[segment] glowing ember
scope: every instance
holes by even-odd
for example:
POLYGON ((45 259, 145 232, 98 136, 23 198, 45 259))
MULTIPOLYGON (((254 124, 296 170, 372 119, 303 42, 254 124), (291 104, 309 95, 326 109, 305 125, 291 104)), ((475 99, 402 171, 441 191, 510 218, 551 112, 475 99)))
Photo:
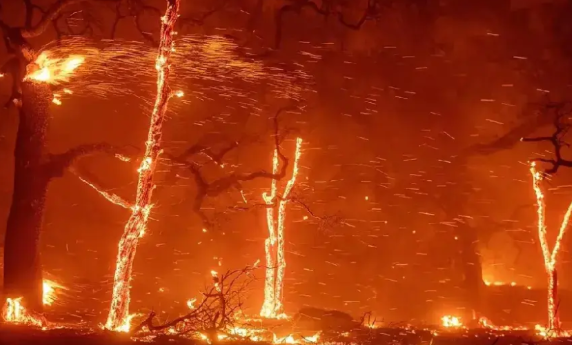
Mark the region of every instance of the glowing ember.
POLYGON ((31 80, 55 84, 62 82, 68 81, 73 72, 84 62, 85 58, 79 55, 72 55, 67 58, 50 58, 48 52, 42 52, 38 57, 35 62, 30 68, 33 69, 25 78, 25 80, 31 80))
POLYGON ((27 312, 27 310, 23 307, 21 298, 7 298, 2 314, 4 320, 9 323, 22 324, 28 325, 32 326, 43 327, 45 322, 39 318, 36 317, 27 312))
MULTIPOLYGON (((273 179, 271 185, 271 190, 270 195, 263 193, 263 198, 267 206, 267 224, 269 232, 269 236, 265 242, 266 271, 265 284, 265 296, 260 315, 266 318, 285 318, 283 307, 283 282, 286 264, 284 254, 284 228, 286 204, 289 202, 288 197, 295 183, 298 172, 298 163, 301 153, 302 138, 297 138, 295 155, 292 176, 285 188, 283 195, 279 198, 278 207, 278 216, 276 221, 274 218, 275 204, 277 197, 277 181, 273 179)), ((273 174, 278 174, 279 166, 278 151, 275 149, 273 159, 273 174)))
POLYGON ((60 95, 56 94, 54 94, 53 97, 52 102, 57 105, 61 105, 62 103, 60 97, 60 95))
POLYGON ((556 263, 562 239, 568 227, 569 219, 572 213, 572 202, 569 206, 566 212, 553 248, 551 253, 546 238, 545 211, 544 196, 540 184, 543 179, 543 174, 536 170, 536 165, 533 161, 530 166, 530 170, 533 180, 533 187, 537 201, 538 233, 544 260, 545 270, 548 276, 548 325, 547 329, 553 332, 559 332, 561 329, 557 306, 556 308, 558 283, 557 278, 556 263))
POLYGON ((306 337, 299 337, 299 336, 296 338, 291 334, 285 337, 278 338, 274 333, 273 335, 273 339, 272 343, 275 344, 290 344, 313 343, 317 343, 319 339, 320 333, 318 332, 312 336, 306 337))
POLYGON ((483 328, 489 329, 497 331, 513 331, 517 330, 521 331, 524 330, 528 330, 528 328, 526 327, 501 326, 497 326, 492 323, 489 319, 485 317, 481 317, 478 321, 480 326, 483 328))
POLYGON ((463 326, 463 325, 460 320, 460 318, 454 316, 448 315, 441 317, 442 325, 443 327, 450 328, 459 328, 463 326))
POLYGON ((160 143, 162 132, 162 127, 167 109, 168 101, 172 95, 168 83, 170 68, 170 59, 173 46, 174 27, 178 16, 180 0, 169 0, 165 15, 162 18, 161 35, 159 51, 156 61, 157 77, 157 93, 154 107, 151 118, 145 154, 138 172, 139 172, 136 200, 131 216, 126 225, 120 242, 115 271, 113 292, 111 306, 105 328, 117 331, 128 331, 130 320, 129 312, 130 292, 130 284, 132 272, 132 267, 139 238, 145 233, 149 214, 152 207, 151 201, 152 193, 154 188, 153 179, 158 158, 161 152, 160 143))
POLYGON ((187 302, 187 304, 188 308, 192 310, 195 309, 196 298, 192 298, 194 299, 189 299, 187 302))

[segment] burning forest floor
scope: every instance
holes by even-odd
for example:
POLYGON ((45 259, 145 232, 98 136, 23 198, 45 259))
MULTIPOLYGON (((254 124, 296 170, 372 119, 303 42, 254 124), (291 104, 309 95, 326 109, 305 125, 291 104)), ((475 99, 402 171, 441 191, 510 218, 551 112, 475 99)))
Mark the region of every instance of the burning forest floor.
POLYGON ((572 338, 546 338, 531 330, 495 330, 480 328, 471 329, 463 328, 433 328, 391 327, 385 328, 359 327, 349 331, 321 331, 311 336, 303 336, 311 332, 303 332, 292 333, 283 337, 278 337, 274 331, 280 332, 285 331, 287 322, 282 324, 282 330, 256 330, 257 334, 266 333, 272 334, 272 338, 266 338, 262 336, 258 338, 246 332, 226 337, 219 336, 217 340, 211 341, 207 339, 164 333, 152 336, 74 328, 67 328, 43 329, 7 324, 0 325, 0 343, 4 345, 13 344, 44 344, 48 345, 83 344, 87 345, 128 344, 136 342, 142 342, 156 344, 210 344, 214 343, 241 344, 309 344, 346 345, 361 344, 409 344, 414 345, 428 344, 432 345, 441 344, 445 345, 452 344, 493 344, 497 345, 512 344, 543 344, 566 343, 572 342, 572 338))

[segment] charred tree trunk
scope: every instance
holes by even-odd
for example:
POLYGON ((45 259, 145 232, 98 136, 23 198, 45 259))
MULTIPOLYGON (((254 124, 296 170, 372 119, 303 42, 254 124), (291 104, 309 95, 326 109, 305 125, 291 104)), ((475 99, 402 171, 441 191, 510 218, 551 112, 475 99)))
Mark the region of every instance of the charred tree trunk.
POLYGON ((22 303, 27 309, 39 312, 42 311, 42 274, 39 243, 45 206, 45 200, 50 177, 43 164, 45 157, 45 144, 49 118, 48 111, 52 95, 48 85, 24 82, 22 86, 22 105, 19 111, 19 123, 14 153, 15 164, 12 202, 7 223, 5 238, 4 263, 4 297, 22 298, 22 303))

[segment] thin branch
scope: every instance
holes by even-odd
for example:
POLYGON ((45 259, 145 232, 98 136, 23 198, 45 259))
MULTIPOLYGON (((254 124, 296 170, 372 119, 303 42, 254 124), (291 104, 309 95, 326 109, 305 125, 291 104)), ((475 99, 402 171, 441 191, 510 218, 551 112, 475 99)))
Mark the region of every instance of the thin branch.
POLYGON ((327 18, 327 17, 335 14, 340 24, 352 30, 359 30, 366 21, 376 19, 378 14, 378 0, 368 0, 368 5, 359 21, 355 23, 351 23, 346 20, 343 13, 334 11, 330 8, 334 7, 329 2, 323 1, 321 6, 310 0, 294 0, 292 4, 283 5, 276 13, 275 49, 279 49, 282 41, 283 21, 284 15, 290 12, 300 15, 303 9, 307 8, 318 14, 327 18))
POLYGON ((87 0, 59 0, 50 6, 45 12, 41 19, 36 25, 30 26, 26 25, 25 27, 21 29, 21 36, 25 38, 30 38, 37 37, 46 31, 46 30, 64 9, 69 6, 87 0))
POLYGON ((205 289, 202 294, 203 298, 199 305, 195 307, 188 313, 163 324, 158 325, 154 325, 153 321, 156 315, 154 311, 142 322, 138 326, 134 328, 133 333, 145 330, 154 333, 169 329, 176 328, 180 326, 177 333, 182 334, 192 332, 204 332, 215 337, 217 332, 223 332, 233 322, 235 314, 242 306, 242 301, 241 297, 250 283, 255 277, 251 274, 258 267, 254 266, 248 266, 240 270, 228 271, 220 276, 215 271, 213 274, 213 285, 205 289), (245 276, 248 280, 244 281, 245 276), (242 283, 237 286, 240 281, 242 283))
POLYGON ((567 160, 562 157, 562 148, 570 146, 564 140, 565 137, 572 125, 570 123, 568 118, 570 114, 569 104, 565 103, 550 103, 545 106, 545 111, 553 111, 553 123, 554 131, 551 136, 529 137, 520 139, 524 142, 549 142, 553 148, 554 158, 550 159, 540 158, 531 159, 534 161, 548 163, 552 166, 544 170, 544 173, 549 175, 557 172, 560 167, 572 167, 572 160, 567 160))
POLYGON ((137 29, 144 39, 154 46, 158 46, 158 43, 151 33, 145 31, 143 27, 143 16, 146 12, 150 12, 159 17, 162 15, 160 10, 150 5, 147 5, 144 0, 131 0, 126 2, 127 6, 126 10, 126 14, 122 13, 124 1, 122 1, 117 3, 115 9, 115 18, 111 30, 111 39, 115 38, 117 28, 121 20, 131 17, 133 18, 137 29))
POLYGON ((203 13, 199 16, 194 18, 192 17, 182 17, 180 20, 180 24, 183 28, 188 25, 199 26, 204 24, 205 20, 218 12, 224 10, 226 6, 230 3, 230 0, 221 0, 218 4, 214 6, 209 10, 203 13))
POLYGON ((86 173, 85 172, 79 173, 75 167, 70 167, 69 170, 81 181, 99 193, 99 194, 112 203, 127 209, 133 207, 133 204, 127 201, 118 195, 107 191, 101 187, 98 183, 95 182, 95 179, 85 177, 86 173))
MULTIPOLYGON (((119 155, 119 152, 126 150, 106 143, 98 143, 94 144, 86 144, 80 145, 60 154, 50 154, 48 161, 44 166, 48 174, 52 177, 57 177, 62 176, 64 171, 70 167, 77 159, 98 153, 105 153, 119 155)), ((123 160, 128 160, 130 159, 124 156, 123 160)))

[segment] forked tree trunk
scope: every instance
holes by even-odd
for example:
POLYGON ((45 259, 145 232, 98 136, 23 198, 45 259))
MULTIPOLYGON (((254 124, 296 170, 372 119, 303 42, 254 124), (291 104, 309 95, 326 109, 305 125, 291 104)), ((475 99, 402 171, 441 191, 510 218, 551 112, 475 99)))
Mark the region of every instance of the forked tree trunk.
POLYGON ((21 303, 29 310, 42 312, 42 273, 40 257, 40 236, 45 206, 45 200, 50 177, 42 166, 45 158, 45 147, 49 116, 48 111, 52 95, 48 85, 37 83, 24 82, 22 86, 22 106, 19 112, 19 123, 14 153, 15 162, 13 195, 5 236, 4 263, 4 297, 22 298, 21 303))

